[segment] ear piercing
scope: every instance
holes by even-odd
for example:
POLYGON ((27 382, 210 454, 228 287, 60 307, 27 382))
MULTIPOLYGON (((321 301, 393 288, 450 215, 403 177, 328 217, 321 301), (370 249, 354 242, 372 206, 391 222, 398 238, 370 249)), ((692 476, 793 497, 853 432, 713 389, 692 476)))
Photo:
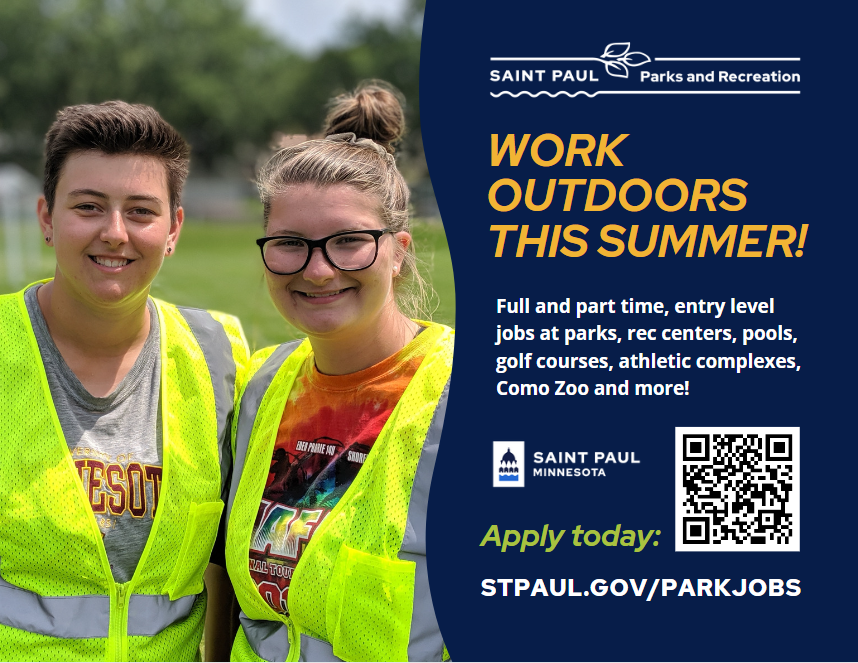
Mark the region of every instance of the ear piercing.
POLYGON ((171 254, 172 250, 172 247, 168 247, 166 250, 167 255, 171 254))
POLYGON ((45 239, 46 242, 50 242, 51 238, 48 236, 46 236, 45 239))

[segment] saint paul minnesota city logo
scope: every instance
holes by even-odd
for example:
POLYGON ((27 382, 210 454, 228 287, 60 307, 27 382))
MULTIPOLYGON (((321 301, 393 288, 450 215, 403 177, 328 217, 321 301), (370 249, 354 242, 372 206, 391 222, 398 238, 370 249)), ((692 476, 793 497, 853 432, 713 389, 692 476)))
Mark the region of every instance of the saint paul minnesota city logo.
POLYGON ((493 446, 493 487, 524 487, 525 481, 525 450, 523 441, 511 442, 502 442, 494 441, 493 446))

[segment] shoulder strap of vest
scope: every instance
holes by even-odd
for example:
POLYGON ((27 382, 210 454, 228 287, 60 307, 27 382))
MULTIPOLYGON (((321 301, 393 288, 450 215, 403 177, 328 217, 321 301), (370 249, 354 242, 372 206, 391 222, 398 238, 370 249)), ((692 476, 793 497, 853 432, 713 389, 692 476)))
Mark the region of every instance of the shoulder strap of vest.
POLYGON ((450 384, 449 379, 439 400, 426 436, 416 470, 409 504, 405 533, 399 555, 400 559, 412 561, 416 563, 414 601, 408 647, 408 661, 431 661, 443 658, 443 642, 432 602, 426 563, 426 521, 429 493, 438 451, 448 400, 450 384))
POLYGON ((226 497, 227 481, 230 471, 232 461, 229 435, 236 398, 237 384, 246 364, 247 350, 240 324, 236 318, 222 314, 215 314, 201 309, 178 307, 155 299, 160 315, 172 316, 178 313, 188 326, 201 349, 210 376, 215 398, 217 425, 217 435, 220 460, 223 498, 226 497))
POLYGON ((237 370, 235 399, 237 403, 240 393, 240 389, 246 383, 250 355, 248 343, 241 324, 237 317, 217 311, 207 311, 215 320, 221 324, 230 342, 237 370))
MULTIPOLYGON (((250 377, 240 399, 236 415, 236 424, 233 428, 234 450, 234 469, 226 509, 226 522, 229 522, 230 514, 243 470, 248 447, 255 420, 255 416, 269 387, 285 361, 305 342, 305 350, 309 352, 309 343, 305 340, 296 340, 255 354, 250 362, 250 377), (260 367, 259 358, 265 358, 260 367)), ((302 361, 307 352, 302 352, 302 361)))
MULTIPOLYGON (((400 559, 412 561, 416 564, 413 610, 407 651, 409 661, 429 661, 443 659, 445 650, 431 597, 426 561, 426 521, 429 493, 446 413, 450 384, 448 379, 440 396, 425 438, 416 470, 408 508, 407 522, 399 555, 400 559)), ((447 328, 440 343, 448 353, 452 349, 453 331, 447 328)))

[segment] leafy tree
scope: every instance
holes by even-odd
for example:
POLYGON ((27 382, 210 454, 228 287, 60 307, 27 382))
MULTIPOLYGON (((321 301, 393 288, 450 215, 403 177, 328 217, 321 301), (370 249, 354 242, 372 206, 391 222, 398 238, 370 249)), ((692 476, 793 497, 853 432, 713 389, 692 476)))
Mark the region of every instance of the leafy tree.
POLYGON ((362 79, 383 78, 396 86, 407 96, 406 116, 409 132, 401 151, 416 173, 425 174, 420 137, 418 82, 421 19, 426 0, 412 0, 401 25, 391 26, 381 22, 354 23, 342 46, 327 49, 312 60, 299 56, 247 18, 243 0, 0 0, 0 161, 14 160, 34 172, 39 170, 42 137, 59 109, 67 105, 116 99, 151 104, 193 144, 194 170, 236 170, 236 164, 249 170, 277 130, 289 133, 314 133, 320 130, 326 102, 334 93, 351 89, 362 79))
POLYGON ((0 78, 0 131, 6 139, 0 146, 0 151, 18 160, 32 160, 34 148, 60 108, 70 104, 93 103, 115 98, 150 104, 187 137, 194 147, 195 163, 212 169, 223 158, 232 159, 250 146, 266 141, 282 119, 283 100, 290 95, 292 75, 302 60, 245 18, 243 3, 236 0, 76 0, 38 4, 28 0, 4 0, 0 5, 0 52, 3 56, 0 78))

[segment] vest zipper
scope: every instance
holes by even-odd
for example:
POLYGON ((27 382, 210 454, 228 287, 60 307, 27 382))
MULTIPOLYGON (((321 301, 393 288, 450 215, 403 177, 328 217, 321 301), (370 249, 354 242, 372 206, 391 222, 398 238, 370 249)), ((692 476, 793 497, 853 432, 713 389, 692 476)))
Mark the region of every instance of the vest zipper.
POLYGON ((128 593, 130 583, 114 584, 115 589, 113 597, 113 604, 111 610, 109 628, 109 647, 111 653, 108 660, 119 661, 127 661, 127 628, 128 606, 128 593))
POLYGON ((287 625, 289 641, 289 652, 286 661, 299 661, 301 656, 301 640, 300 631, 292 618, 287 618, 287 625))

